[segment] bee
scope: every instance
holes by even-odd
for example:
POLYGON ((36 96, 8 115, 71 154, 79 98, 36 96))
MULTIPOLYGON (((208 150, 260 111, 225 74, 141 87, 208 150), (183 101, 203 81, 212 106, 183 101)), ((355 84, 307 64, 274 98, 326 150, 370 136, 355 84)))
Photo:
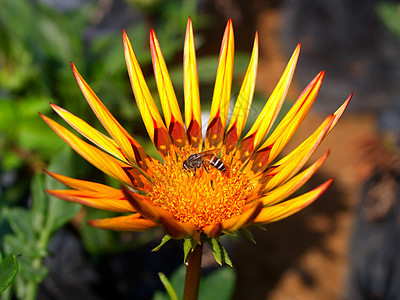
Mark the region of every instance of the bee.
POLYGON ((220 149, 213 149, 211 150, 206 151, 199 153, 194 153, 188 156, 188 157, 183 163, 183 167, 185 170, 189 170, 189 169, 194 171, 194 175, 196 174, 196 170, 201 168, 202 166, 206 171, 208 174, 209 172, 207 165, 211 166, 218 170, 222 172, 226 172, 226 168, 222 160, 218 157, 219 156, 214 155, 220 151, 220 149))

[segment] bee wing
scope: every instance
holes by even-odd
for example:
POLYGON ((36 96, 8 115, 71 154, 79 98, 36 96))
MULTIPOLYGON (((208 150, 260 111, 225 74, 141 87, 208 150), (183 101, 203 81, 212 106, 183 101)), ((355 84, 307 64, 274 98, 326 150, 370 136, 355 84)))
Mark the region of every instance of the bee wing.
POLYGON ((217 148, 209 150, 199 153, 198 154, 203 158, 209 156, 213 156, 218 154, 220 152, 221 148, 217 148))

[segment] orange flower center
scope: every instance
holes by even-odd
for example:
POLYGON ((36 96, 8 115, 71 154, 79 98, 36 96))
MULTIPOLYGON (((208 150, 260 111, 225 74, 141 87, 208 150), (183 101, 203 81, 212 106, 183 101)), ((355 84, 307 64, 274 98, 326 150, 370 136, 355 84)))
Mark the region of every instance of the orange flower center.
POLYGON ((196 174, 191 170, 186 171, 183 167, 183 163, 188 157, 193 152, 188 149, 182 149, 177 158, 166 157, 164 164, 155 160, 152 162, 152 168, 154 172, 153 179, 153 188, 149 195, 150 198, 155 205, 171 212, 177 220, 198 225, 199 228, 218 223, 241 214, 244 205, 251 195, 253 190, 253 186, 245 174, 240 171, 241 163, 228 161, 225 157, 222 159, 226 168, 225 172, 220 171, 206 163, 209 174, 203 168, 197 169, 196 174))

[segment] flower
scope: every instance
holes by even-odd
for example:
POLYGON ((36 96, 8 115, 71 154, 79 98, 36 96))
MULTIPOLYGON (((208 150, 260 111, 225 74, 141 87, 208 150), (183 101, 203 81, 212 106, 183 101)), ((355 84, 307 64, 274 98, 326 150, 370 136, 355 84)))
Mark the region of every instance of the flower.
POLYGON ((234 57, 234 39, 231 19, 227 23, 222 43, 207 131, 203 143, 199 88, 192 25, 189 18, 184 45, 184 122, 159 44, 153 29, 150 33, 151 52, 155 76, 164 117, 163 120, 150 93, 130 42, 125 32, 123 32, 123 44, 128 71, 136 101, 149 136, 164 160, 160 161, 147 155, 142 147, 118 122, 103 104, 78 72, 75 66, 71 64, 72 71, 85 98, 110 136, 104 135, 76 116, 52 103, 52 108, 72 127, 92 143, 84 141, 53 120, 41 115, 47 124, 77 152, 94 166, 122 183, 122 188, 118 189, 98 183, 70 178, 57 173, 47 172, 53 177, 71 188, 66 190, 48 190, 47 192, 62 199, 105 210, 126 213, 122 216, 88 221, 90 225, 101 228, 122 231, 143 231, 160 225, 169 236, 177 239, 189 236, 198 242, 204 238, 217 238, 225 233, 232 233, 252 225, 262 225, 288 217, 312 203, 329 187, 331 179, 310 191, 286 201, 296 191, 317 171, 327 157, 328 152, 303 171, 299 172, 326 135, 332 130, 347 106, 351 95, 335 113, 327 117, 311 136, 289 154, 275 162, 282 149, 293 135, 312 106, 322 83, 324 72, 319 73, 304 90, 286 115, 272 132, 268 135, 286 96, 299 55, 300 45, 297 46, 279 82, 249 131, 240 139, 250 108, 254 91, 258 61, 258 38, 256 33, 250 62, 228 125, 228 112, 231 93, 232 73, 234 57))

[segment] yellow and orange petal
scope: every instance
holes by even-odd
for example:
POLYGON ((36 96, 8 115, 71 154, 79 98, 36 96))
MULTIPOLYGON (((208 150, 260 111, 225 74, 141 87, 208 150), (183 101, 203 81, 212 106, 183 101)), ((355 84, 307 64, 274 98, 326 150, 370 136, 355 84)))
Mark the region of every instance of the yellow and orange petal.
POLYGON ((234 52, 234 38, 232 20, 228 21, 222 42, 209 120, 204 140, 201 131, 202 125, 198 77, 192 23, 189 18, 184 45, 184 121, 155 32, 150 31, 150 44, 153 67, 164 119, 159 112, 148 87, 127 34, 123 32, 125 57, 135 99, 150 138, 162 156, 162 162, 148 156, 144 150, 110 113, 72 64, 72 71, 86 99, 110 136, 104 135, 76 116, 57 105, 50 105, 68 124, 90 142, 84 141, 56 122, 42 115, 46 123, 77 152, 89 162, 106 174, 120 181, 123 185, 120 190, 93 182, 75 179, 49 172, 54 177, 71 188, 67 190, 48 190, 49 193, 62 199, 105 210, 128 213, 124 216, 90 221, 91 226, 113 230, 141 231, 160 226, 171 237, 178 239, 190 236, 199 243, 203 238, 217 238, 224 233, 232 233, 252 225, 262 225, 279 220, 297 212, 313 202, 330 186, 331 180, 304 194, 288 200, 320 167, 327 157, 328 152, 305 170, 298 173, 324 138, 333 128, 349 103, 351 95, 338 110, 327 118, 306 140, 286 156, 274 162, 306 116, 315 100, 322 83, 324 72, 319 73, 304 90, 273 132, 269 133, 285 98, 293 76, 300 50, 300 44, 296 47, 281 78, 252 127, 240 140, 252 101, 257 73, 258 57, 258 37, 256 33, 250 61, 230 121, 227 113, 230 105, 234 52))

